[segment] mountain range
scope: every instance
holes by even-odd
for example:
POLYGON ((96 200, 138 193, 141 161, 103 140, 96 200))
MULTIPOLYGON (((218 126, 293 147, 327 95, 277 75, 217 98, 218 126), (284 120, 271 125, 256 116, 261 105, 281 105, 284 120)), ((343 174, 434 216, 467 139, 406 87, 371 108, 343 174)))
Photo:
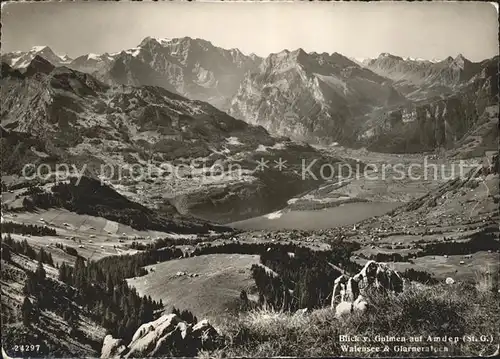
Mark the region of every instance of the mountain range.
POLYGON ((189 99, 204 101, 236 118, 251 124, 262 126, 272 134, 312 143, 327 144, 338 143, 352 147, 366 146, 382 151, 420 151, 451 146, 477 123, 488 106, 495 104, 497 93, 498 57, 474 63, 461 55, 433 61, 405 58, 385 53, 374 59, 352 60, 338 53, 307 53, 301 49, 290 51, 286 50, 261 58, 253 54, 246 55, 237 49, 222 49, 205 40, 188 38, 162 39, 147 37, 137 47, 110 54, 87 54, 74 59, 57 55, 49 47, 36 47, 29 51, 3 54, 2 61, 22 72, 27 70, 31 61, 38 55, 55 66, 62 66, 88 74, 109 86, 121 85, 134 86, 158 86, 189 99), (454 135, 430 141, 416 140, 430 134, 426 129, 419 133, 419 128, 432 128, 435 133, 442 126, 452 127, 454 135), (406 127, 410 127, 410 138, 403 134, 403 143, 412 142, 411 146, 392 141, 392 145, 384 145, 384 139, 393 135, 395 128, 407 132, 406 127), (423 124, 417 111, 435 113, 426 116, 423 124))
POLYGON ((14 68, 25 68, 36 55, 44 58, 56 66, 66 66, 75 70, 91 73, 97 78, 105 82, 138 86, 143 85, 149 85, 160 86, 189 98, 206 101, 222 109, 227 109, 229 101, 236 92, 245 73, 256 68, 262 59, 253 54, 246 56, 237 49, 226 50, 212 45, 209 41, 187 37, 172 39, 162 39, 146 37, 137 47, 110 54, 86 54, 73 59, 66 56, 58 56, 48 47, 37 46, 26 52, 9 53, 2 56, 2 60, 14 68))
POLYGON ((395 87, 411 99, 421 99, 427 97, 431 94, 438 95, 445 93, 450 93, 458 87, 466 83, 480 72, 484 62, 473 63, 460 54, 454 58, 450 57, 438 62, 410 60, 389 54, 385 53, 376 58, 364 63, 367 68, 380 75, 390 79, 394 82, 395 87))
POLYGON ((230 114, 237 118, 242 118, 249 122, 262 125, 272 133, 277 133, 302 140, 329 143, 333 141, 348 143, 354 136, 356 129, 355 119, 378 108, 386 108, 406 103, 407 99, 392 86, 391 81, 367 69, 361 67, 339 53, 329 54, 307 53, 300 49, 290 52, 286 50, 276 54, 272 54, 263 61, 256 72, 247 74, 231 104, 230 114))

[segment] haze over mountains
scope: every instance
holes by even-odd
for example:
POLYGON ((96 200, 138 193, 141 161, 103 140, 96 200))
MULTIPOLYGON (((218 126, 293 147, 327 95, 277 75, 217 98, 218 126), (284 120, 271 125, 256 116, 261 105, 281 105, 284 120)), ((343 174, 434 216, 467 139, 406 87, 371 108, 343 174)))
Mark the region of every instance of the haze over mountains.
MULTIPOLYGON (((461 55, 438 61, 416 60, 383 53, 376 59, 366 60, 361 64, 337 53, 307 53, 301 49, 293 51, 285 50, 262 59, 252 54, 247 56, 236 49, 227 50, 214 46, 208 41, 190 38, 162 39, 147 37, 135 48, 111 54, 88 54, 74 59, 56 55, 49 47, 36 47, 29 51, 3 54, 1 60, 22 71, 37 54, 56 66, 64 66, 91 74, 97 79, 106 83, 138 86, 145 85, 159 86, 188 98, 205 101, 236 118, 266 128, 270 133, 315 143, 328 144, 336 142, 350 146, 369 146, 380 142, 377 137, 393 127, 407 127, 407 123, 417 123, 419 127, 427 127, 418 122, 415 108, 421 108, 423 103, 434 108, 439 105, 442 113, 458 113, 458 107, 474 112, 475 119, 454 118, 463 130, 454 137, 464 135, 483 113, 485 108, 499 91, 494 77, 498 71, 498 57, 476 63, 470 61, 461 55), (404 113, 405 121, 386 123, 392 113, 404 113), (446 112, 439 104, 445 101, 446 112), (456 98, 451 105, 449 97, 456 98)), ((419 143, 413 146, 392 146, 391 150, 408 151, 433 149, 428 144, 419 143)), ((441 128, 446 121, 450 125, 450 117, 442 121, 435 113, 429 121, 434 121, 433 129, 441 128)), ((434 146, 452 146, 455 139, 440 139, 434 146)), ((385 150, 377 145, 377 150, 385 150)))

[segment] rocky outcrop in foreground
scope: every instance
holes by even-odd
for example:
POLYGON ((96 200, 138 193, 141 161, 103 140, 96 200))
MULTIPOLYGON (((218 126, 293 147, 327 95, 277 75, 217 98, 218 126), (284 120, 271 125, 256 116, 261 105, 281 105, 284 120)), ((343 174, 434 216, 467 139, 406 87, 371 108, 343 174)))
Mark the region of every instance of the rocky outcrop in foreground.
POLYGON ((194 325, 187 323, 175 314, 168 314, 162 316, 156 320, 142 325, 136 331, 128 345, 121 339, 117 339, 108 334, 104 339, 103 346, 101 352, 101 358, 122 358, 145 357, 174 356, 194 356, 201 349, 213 349, 219 336, 218 332, 211 326, 207 320, 201 321, 194 325))
POLYGON ((399 293, 403 291, 403 287, 404 281, 401 275, 397 271, 393 270, 385 263, 378 263, 374 261, 368 261, 361 271, 352 277, 344 274, 337 278, 335 282, 332 294, 331 308, 336 310, 337 316, 357 310, 363 311, 366 307, 367 303, 365 299, 367 297, 367 293, 373 290, 384 292, 391 291, 389 292, 399 293))

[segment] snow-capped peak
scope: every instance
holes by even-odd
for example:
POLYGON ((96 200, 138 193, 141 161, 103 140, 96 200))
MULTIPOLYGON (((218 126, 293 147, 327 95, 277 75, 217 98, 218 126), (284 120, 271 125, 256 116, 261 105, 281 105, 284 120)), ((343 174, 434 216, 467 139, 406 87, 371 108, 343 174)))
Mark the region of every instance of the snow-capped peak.
POLYGON ((61 59, 62 63, 67 64, 65 63, 70 63, 73 59, 66 54, 62 55, 63 56, 59 55, 56 55, 61 59))
POLYGON ((405 59, 406 61, 423 62, 428 62, 435 63, 440 62, 443 60, 435 58, 429 60, 429 59, 409 57, 406 57, 405 59))
POLYGON ((363 66, 367 64, 368 62, 372 60, 371 58, 359 57, 349 57, 350 60, 359 65, 363 66))
POLYGON ((89 53, 87 56, 87 59, 92 60, 99 60, 100 56, 98 55, 93 53, 89 53))
POLYGON ((408 57, 404 59, 407 61, 414 61, 418 62, 427 61, 426 59, 420 58, 408 57))
POLYGON ((48 48, 47 46, 33 46, 30 51, 31 52, 39 52, 44 50, 48 48))
POLYGON ((154 41, 152 42, 162 45, 160 46, 164 46, 171 42, 173 40, 170 38, 160 38, 148 36, 149 37, 144 38, 139 45, 139 47, 141 47, 147 44, 151 44, 151 41, 154 41))
POLYGON ((173 39, 170 38, 154 38, 156 41, 162 45, 164 45, 168 43, 173 39))
POLYGON ((125 54, 126 53, 133 56, 134 57, 135 57, 140 54, 141 48, 139 47, 135 47, 137 48, 133 48, 131 49, 125 50, 125 54))
POLYGON ((54 55, 60 59, 60 61, 64 62, 68 62, 72 60, 68 55, 64 54, 65 55, 57 54, 49 47, 44 45, 45 46, 33 46, 27 53, 32 55, 30 56, 35 56, 36 54, 43 53, 44 56, 49 56, 50 58, 53 54, 54 55))

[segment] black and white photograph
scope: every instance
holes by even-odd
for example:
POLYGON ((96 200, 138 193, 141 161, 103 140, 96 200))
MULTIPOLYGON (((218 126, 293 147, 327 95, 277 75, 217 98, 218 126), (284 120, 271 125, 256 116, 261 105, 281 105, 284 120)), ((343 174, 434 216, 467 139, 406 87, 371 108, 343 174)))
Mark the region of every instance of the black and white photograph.
POLYGON ((205 1, 8 1, 1 4, 0 135, 1 152, 1 330, 2 358, 139 358, 408 357, 491 357, 500 355, 499 269, 500 250, 499 131, 499 4, 475 1, 380 2, 274 1, 205 1))

